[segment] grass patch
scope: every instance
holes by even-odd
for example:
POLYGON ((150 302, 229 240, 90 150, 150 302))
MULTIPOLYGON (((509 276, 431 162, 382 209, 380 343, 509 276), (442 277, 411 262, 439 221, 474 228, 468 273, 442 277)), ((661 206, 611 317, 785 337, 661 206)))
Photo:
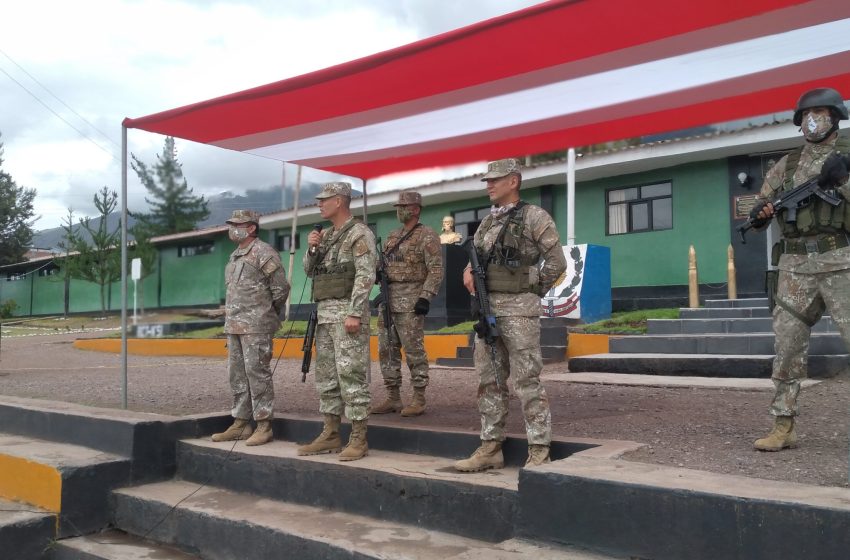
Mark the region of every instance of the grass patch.
POLYGON ((444 327, 432 332, 439 334, 468 334, 473 332, 473 326, 475 323, 475 321, 466 321, 468 322, 457 323, 459 324, 444 327))
POLYGON ((590 324, 584 326, 582 330, 586 333, 601 334, 646 334, 647 330, 647 319, 677 319, 679 316, 679 308, 660 308, 654 309, 640 310, 614 313, 610 319, 605 320, 590 324))

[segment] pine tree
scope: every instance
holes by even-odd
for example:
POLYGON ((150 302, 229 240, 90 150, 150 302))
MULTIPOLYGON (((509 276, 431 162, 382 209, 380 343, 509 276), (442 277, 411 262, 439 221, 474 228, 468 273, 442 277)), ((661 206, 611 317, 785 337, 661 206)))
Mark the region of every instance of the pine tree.
POLYGON ((196 224, 210 216, 207 202, 203 196, 195 196, 183 175, 182 166, 178 161, 173 137, 167 137, 162 153, 157 156, 157 163, 150 168, 133 154, 131 166, 150 195, 145 199, 152 209, 148 214, 134 213, 133 216, 140 222, 151 236, 155 236, 190 231, 196 228, 196 224))
POLYGON ((0 265, 22 262, 25 254, 31 243, 34 232, 32 228, 34 221, 33 201, 36 193, 35 189, 28 189, 17 186, 11 175, 2 170, 3 145, 0 141, 0 265))

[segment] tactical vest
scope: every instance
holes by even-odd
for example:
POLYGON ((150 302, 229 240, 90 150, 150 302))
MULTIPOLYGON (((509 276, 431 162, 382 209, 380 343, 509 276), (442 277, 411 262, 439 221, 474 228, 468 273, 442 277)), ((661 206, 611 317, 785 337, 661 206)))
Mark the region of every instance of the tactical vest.
MULTIPOLYGON (((399 242, 392 246, 384 253, 385 271, 390 282, 423 282, 427 276, 427 272, 424 256, 411 250, 406 251, 402 251, 402 244, 411 242, 414 235, 411 229, 411 235, 406 240, 402 235, 398 240, 399 242)), ((413 227, 418 228, 420 223, 413 227)))
MULTIPOLYGON (((510 216, 499 235, 490 252, 487 262, 486 278, 488 290, 492 292, 511 293, 522 293, 535 291, 535 287, 530 285, 530 267, 536 263, 530 261, 529 257, 520 253, 525 214, 527 206, 524 202, 520 202, 510 216)), ((495 221, 491 219, 490 226, 495 221)))
POLYGON ((351 221, 350 225, 337 233, 332 244, 329 237, 319 250, 320 256, 320 262, 315 268, 312 286, 313 300, 317 302, 327 299, 349 299, 353 290, 356 270, 353 261, 345 262, 335 262, 325 263, 324 260, 328 255, 333 247, 355 223, 351 221))
MULTIPOLYGON (((782 236, 786 238, 796 238, 802 236, 836 233, 842 231, 850 231, 850 207, 843 198, 839 206, 832 206, 814 195, 807 203, 798 209, 796 222, 786 222, 786 211, 780 212, 777 216, 782 236)), ((785 167, 785 181, 783 185, 783 190, 789 190, 794 188, 794 175, 797 169, 802 152, 802 147, 788 154, 785 167)), ((835 145, 835 151, 844 154, 850 153, 850 137, 839 137, 835 145)))

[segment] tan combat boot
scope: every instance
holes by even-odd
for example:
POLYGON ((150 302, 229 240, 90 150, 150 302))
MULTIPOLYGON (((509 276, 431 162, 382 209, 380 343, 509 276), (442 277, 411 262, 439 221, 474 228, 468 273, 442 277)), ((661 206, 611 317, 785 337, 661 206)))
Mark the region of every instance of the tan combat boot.
POLYGON ((324 414, 324 430, 311 443, 304 445, 298 447, 297 452, 299 456, 338 452, 342 447, 341 439, 339 434, 340 416, 331 414, 324 414))
POLYGON ((385 401, 379 405, 370 408, 370 414, 379 414, 394 413, 399 411, 402 409, 402 405, 400 395, 400 387, 397 386, 393 387, 387 387, 387 397, 385 401))
POLYGON ((253 434, 246 442, 246 446, 253 446, 262 445, 271 442, 273 439, 272 420, 259 420, 257 423, 257 429, 253 434))
POLYGON ((777 416, 772 430, 765 438, 759 439, 754 442, 755 449, 762 451, 779 451, 785 448, 794 448, 797 444, 797 438, 794 429, 794 417, 790 416, 777 416))
POLYGON ((424 413, 426 405, 425 396, 425 387, 415 387, 412 402, 401 411, 401 416, 405 417, 418 416, 424 413))
POLYGON ((526 467, 533 466, 537 466, 551 462, 550 457, 550 447, 546 445, 531 444, 533 445, 529 445, 529 451, 528 458, 525 464, 526 467))
POLYGON ((482 441, 482 445, 467 459, 458 461, 454 464, 455 469, 461 472, 478 472, 493 468, 498 469, 504 467, 504 460, 502 450, 502 443, 494 440, 482 441))
POLYGON ((223 432, 213 434, 210 439, 214 442, 221 442, 247 439, 252 435, 253 430, 248 420, 244 419, 234 418, 233 424, 223 432))
POLYGON ((355 421, 352 421, 352 429, 350 439, 348 444, 339 455, 339 461, 352 461, 360 459, 364 457, 368 454, 368 448, 366 436, 367 430, 367 420, 355 421))

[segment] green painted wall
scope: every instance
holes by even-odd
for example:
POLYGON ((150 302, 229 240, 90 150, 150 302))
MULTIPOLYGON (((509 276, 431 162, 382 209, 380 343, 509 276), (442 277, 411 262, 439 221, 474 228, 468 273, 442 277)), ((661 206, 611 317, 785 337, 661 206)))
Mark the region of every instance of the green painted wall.
MULTIPOLYGON (((210 305, 218 305, 224 300, 224 282, 223 275, 225 265, 234 246, 227 238, 225 233, 214 239, 213 253, 179 257, 178 244, 161 248, 159 265, 161 268, 160 305, 164 307, 210 305)), ((146 301, 153 302, 153 298, 149 299, 146 291, 146 301)), ((195 242, 185 242, 182 244, 191 244, 195 242)))

